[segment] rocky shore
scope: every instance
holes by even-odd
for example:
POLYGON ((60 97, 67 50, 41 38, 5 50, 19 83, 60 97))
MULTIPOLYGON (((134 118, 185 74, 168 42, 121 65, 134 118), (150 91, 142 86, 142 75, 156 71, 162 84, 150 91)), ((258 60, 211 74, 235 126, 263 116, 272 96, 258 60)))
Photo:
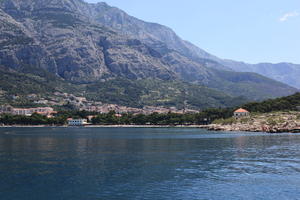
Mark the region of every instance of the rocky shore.
POLYGON ((251 114, 250 116, 237 119, 233 118, 217 120, 212 124, 205 126, 208 130, 221 131, 240 131, 257 132, 280 133, 287 132, 300 133, 300 112, 277 112, 275 113, 255 114, 251 114))

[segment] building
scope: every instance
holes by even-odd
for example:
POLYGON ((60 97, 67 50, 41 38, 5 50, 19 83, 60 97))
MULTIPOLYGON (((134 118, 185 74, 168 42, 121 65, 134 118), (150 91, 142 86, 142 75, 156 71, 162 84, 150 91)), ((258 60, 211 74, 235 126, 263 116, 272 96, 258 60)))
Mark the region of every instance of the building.
POLYGON ((71 126, 83 126, 88 124, 86 119, 70 119, 72 118, 68 119, 68 125, 71 126))
POLYGON ((13 109, 13 107, 9 105, 4 105, 0 106, 0 114, 5 113, 12 113, 13 109))
POLYGON ((248 116, 250 115, 250 112, 242 108, 240 108, 235 111, 234 112, 233 116, 236 118, 248 116))
POLYGON ((55 113, 56 113, 53 108, 49 107, 39 107, 35 108, 30 108, 30 111, 33 113, 31 114, 36 113, 47 116, 52 114, 55 113))
POLYGON ((30 109, 22 108, 13 108, 12 113, 10 113, 14 115, 18 115, 31 116, 33 114, 31 110, 30 109))
POLYGON ((35 113, 46 116, 51 116, 51 115, 56 113, 53 108, 49 107, 39 107, 35 108, 13 108, 11 114, 17 115, 21 115, 30 116, 34 113, 35 113))
POLYGON ((300 106, 298 106, 296 107, 299 112, 300 110, 300 106))
POLYGON ((116 115, 115 113, 115 117, 120 118, 122 117, 122 114, 117 113, 116 115))

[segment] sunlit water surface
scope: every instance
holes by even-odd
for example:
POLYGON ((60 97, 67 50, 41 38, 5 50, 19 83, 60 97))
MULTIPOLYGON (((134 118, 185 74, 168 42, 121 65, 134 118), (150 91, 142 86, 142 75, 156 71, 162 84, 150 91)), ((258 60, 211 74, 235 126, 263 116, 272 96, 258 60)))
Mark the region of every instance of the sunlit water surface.
POLYGON ((217 132, 209 132, 201 129, 135 128, 0 128, 0 199, 8 200, 121 200, 126 199, 161 200, 227 200, 254 199, 271 200, 300 199, 300 135, 294 134, 233 133, 217 132))

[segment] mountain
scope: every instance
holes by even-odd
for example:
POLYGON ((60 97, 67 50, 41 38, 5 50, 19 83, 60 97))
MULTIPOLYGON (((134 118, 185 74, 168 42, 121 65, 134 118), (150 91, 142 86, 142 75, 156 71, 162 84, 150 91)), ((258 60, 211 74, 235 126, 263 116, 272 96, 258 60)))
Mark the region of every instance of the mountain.
MULTIPOLYGON (((207 59, 213 60, 218 58, 214 56, 197 47, 189 42, 182 40, 174 31, 167 27, 156 23, 145 22, 134 17, 130 16, 123 11, 117 8, 109 6, 105 3, 98 3, 96 4, 91 4, 92 14, 93 18, 97 21, 122 33, 128 36, 132 36, 136 38, 153 47, 155 47, 159 50, 163 52, 165 48, 172 49, 177 51, 181 54, 193 60, 204 61, 207 59)), ((220 68, 227 69, 223 66, 219 65, 220 68)))
POLYGON ((223 63, 226 66, 230 67, 232 70, 240 72, 252 72, 257 73, 262 75, 284 83, 294 87, 300 89, 300 66, 299 64, 285 63, 280 63, 274 64, 270 63, 248 64, 243 62, 239 62, 228 60, 224 60, 223 63))
MULTIPOLYGON (((218 58, 207 53, 188 42, 182 40, 170 29, 162 25, 144 22, 128 15, 124 12, 104 3, 90 4, 77 0, 0 0, 0 66, 11 70, 10 76, 22 76, 22 80, 28 79, 28 83, 37 84, 30 77, 34 77, 42 80, 46 90, 48 81, 57 79, 57 81, 49 91, 68 89, 79 93, 84 93, 92 99, 109 100, 127 105, 138 106, 142 104, 174 105, 179 106, 179 97, 177 93, 183 89, 188 92, 184 94, 188 104, 193 107, 229 106, 237 96, 243 96, 253 100, 258 100, 288 95, 296 92, 296 89, 254 73, 235 72, 219 62, 218 58), (129 87, 138 94, 136 102, 126 91, 129 87), (45 79, 45 74, 38 74, 37 71, 43 71, 52 75, 53 79, 45 79), (123 92, 125 96, 123 101, 116 98, 123 92), (156 96, 154 92, 158 87, 161 92, 156 96), (207 98, 210 102, 204 102, 203 98, 207 98), (148 84, 150 79, 154 84, 148 84), (198 98, 200 103, 194 103, 198 98), (113 96, 117 99, 109 98, 113 96)), ((2 86, 2 90, 10 91, 2 86)))
MULTIPOLYGON (((277 89, 273 89, 266 84, 266 87, 261 86, 253 86, 252 83, 246 83, 246 81, 232 81, 227 79, 228 72, 224 71, 247 72, 253 72, 290 85, 297 86, 297 85, 291 83, 288 78, 280 78, 277 76, 272 76, 271 73, 262 73, 262 70, 241 70, 240 68, 236 67, 238 62, 226 60, 221 59, 215 56, 210 54, 187 41, 182 40, 174 31, 167 27, 156 23, 145 22, 129 15, 117 8, 109 6, 105 3, 98 3, 96 4, 91 4, 91 12, 94 19, 104 25, 114 29, 129 37, 137 38, 162 54, 165 61, 171 65, 177 74, 186 81, 195 82, 224 91, 233 95, 240 94, 252 98, 259 99, 265 95, 269 97, 272 97, 267 94, 269 89, 276 93, 277 89), (259 88, 265 88, 265 91, 259 91, 259 88), (253 92, 249 91, 250 87, 253 92), (222 73, 218 73, 221 69, 222 73), (259 95, 255 95, 255 93, 259 93, 259 95)), ((253 73, 232 73, 232 76, 248 77, 248 80, 256 76, 256 80, 253 80, 253 84, 255 85, 255 82, 263 82, 261 78, 270 83, 273 82, 253 73)))
MULTIPOLYGON (((174 72, 170 71, 157 52, 138 40, 120 36, 112 30, 89 21, 80 15, 73 17, 72 10, 74 4, 64 5, 66 10, 61 10, 62 1, 52 2, 54 7, 61 7, 55 9, 40 9, 45 5, 43 1, 36 1, 34 5, 28 1, 19 2, 7 1, 3 4, 10 15, 0 10, 1 36, 1 56, 0 63, 4 66, 0 67, 1 87, 0 101, 5 102, 10 102, 11 96, 16 94, 20 96, 20 101, 27 103, 26 96, 34 93, 44 98, 50 98, 56 92, 64 92, 81 95, 84 93, 90 99, 107 103, 113 103, 140 108, 143 105, 183 107, 183 101, 190 108, 200 109, 208 107, 222 107, 245 102, 245 99, 232 97, 221 92, 201 86, 180 82, 174 72), (32 11, 30 6, 35 6, 38 11, 32 11), (151 77, 151 81, 145 79, 151 77), (189 93, 186 98, 185 92, 189 93)), ((46 6, 52 6, 51 2, 46 6)))
POLYGON ((195 61, 203 65, 207 64, 206 62, 216 61, 218 64, 209 65, 209 67, 214 67, 218 69, 229 70, 233 70, 237 72, 253 72, 287 84, 300 89, 300 79, 298 78, 300 75, 300 65, 289 63, 282 63, 274 64, 268 63, 250 64, 229 60, 222 59, 210 54, 187 41, 183 40, 174 33, 170 28, 154 23, 148 23, 128 15, 123 11, 117 8, 109 6, 105 3, 99 3, 93 6, 93 15, 95 19, 105 25, 113 28, 121 32, 126 35, 135 37, 159 51, 164 51, 164 48, 174 49, 191 60, 195 61))

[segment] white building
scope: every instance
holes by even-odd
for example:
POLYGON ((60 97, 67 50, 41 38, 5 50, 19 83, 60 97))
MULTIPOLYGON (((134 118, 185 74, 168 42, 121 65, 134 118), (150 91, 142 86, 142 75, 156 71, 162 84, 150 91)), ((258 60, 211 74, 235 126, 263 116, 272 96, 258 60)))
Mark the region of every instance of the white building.
POLYGON ((13 108, 11 114, 17 115, 21 115, 30 116, 34 113, 37 113, 45 116, 49 116, 53 114, 54 113, 55 113, 54 109, 50 107, 38 107, 36 108, 13 108))
POLYGON ((87 120, 85 119, 68 119, 68 125, 71 126, 82 126, 87 125, 87 120))
POLYGON ((13 115, 18 115, 31 116, 32 112, 30 109, 16 108, 14 108, 12 112, 13 115))

